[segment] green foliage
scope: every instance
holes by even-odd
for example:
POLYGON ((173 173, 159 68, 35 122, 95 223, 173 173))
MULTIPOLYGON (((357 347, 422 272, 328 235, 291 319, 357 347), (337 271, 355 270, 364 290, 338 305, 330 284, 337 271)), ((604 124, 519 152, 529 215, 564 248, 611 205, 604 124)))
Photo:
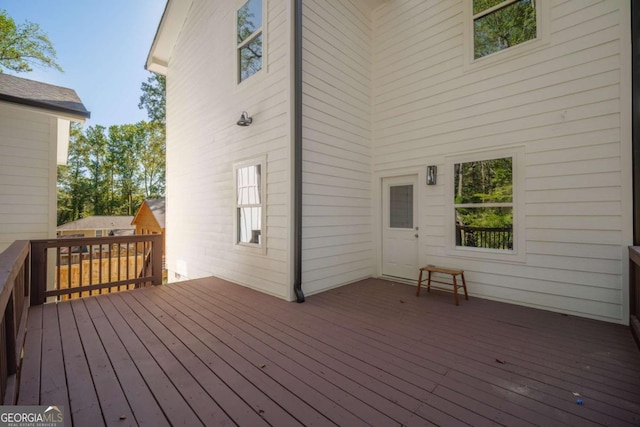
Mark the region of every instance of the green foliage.
POLYGON ((67 164, 58 166, 57 192, 58 196, 57 224, 62 224, 82 217, 82 213, 84 213, 91 202, 91 196, 90 181, 88 177, 85 173, 85 160, 86 158, 85 145, 78 143, 78 140, 84 137, 82 133, 82 126, 76 123, 71 124, 69 152, 67 164))
POLYGON ((79 125, 72 126, 70 141, 68 164, 58 168, 58 225, 90 215, 134 215, 144 199, 164 197, 165 187, 165 81, 163 76, 153 75, 142 86, 143 93, 140 103, 140 108, 146 108, 151 121, 142 121, 134 124, 114 125, 108 128, 98 125, 90 126, 83 131, 79 125))
POLYGON ((46 33, 43 32, 38 24, 27 21, 19 25, 15 23, 14 19, 9 16, 5 10, 0 10, 0 73, 5 69, 17 72, 28 72, 33 70, 33 66, 37 65, 46 68, 52 68, 62 71, 60 65, 56 62, 57 56, 55 49, 48 37, 46 33))
POLYGON ((499 208, 478 207, 474 208, 456 208, 456 215, 459 224, 472 227, 491 228, 508 228, 513 226, 513 212, 512 208, 499 208))
MULTIPOLYGON (((474 20, 474 57, 479 58, 535 38, 537 34, 536 9, 533 0, 520 0, 474 20)), ((490 8, 501 2, 494 0, 473 0, 474 15, 490 8)))
POLYGON ((165 125, 166 121, 166 77, 155 73, 153 73, 148 77, 147 82, 143 82, 141 86, 142 93, 138 107, 141 109, 146 109, 149 118, 151 122, 158 123, 165 125))
POLYGON ((513 225, 513 211, 512 207, 496 206, 485 206, 489 204, 511 203, 513 199, 513 180, 512 157, 454 164, 454 187, 455 191, 454 200, 455 205, 468 205, 463 207, 456 207, 456 221, 458 225, 476 227, 505 228, 513 225))
POLYGON ((456 204, 477 203, 507 203, 512 201, 512 158, 502 158, 489 160, 459 163, 454 166, 455 179, 454 182, 456 204))

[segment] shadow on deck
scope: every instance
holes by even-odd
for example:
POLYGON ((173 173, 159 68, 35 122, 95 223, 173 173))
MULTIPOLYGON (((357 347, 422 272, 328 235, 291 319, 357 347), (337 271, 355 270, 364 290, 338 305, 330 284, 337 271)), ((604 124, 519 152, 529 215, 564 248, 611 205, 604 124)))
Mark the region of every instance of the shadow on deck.
POLYGON ((415 298, 415 288, 373 278, 307 298, 304 304, 289 303, 215 278, 209 278, 120 293, 31 307, 17 404, 63 405, 75 425, 238 425, 243 426, 334 425, 347 426, 370 425, 563 425, 640 425, 640 354, 627 327, 473 298, 455 308, 450 294, 434 292, 415 298), (575 393, 579 393, 584 404, 578 405, 575 393))

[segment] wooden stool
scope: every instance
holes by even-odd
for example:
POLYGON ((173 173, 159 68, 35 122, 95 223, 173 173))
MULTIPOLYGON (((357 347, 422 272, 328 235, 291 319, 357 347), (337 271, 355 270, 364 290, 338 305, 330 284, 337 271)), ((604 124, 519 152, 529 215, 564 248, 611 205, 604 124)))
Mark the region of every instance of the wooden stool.
POLYGON ((468 300, 468 297, 466 283, 464 276, 464 270, 444 267, 440 267, 432 265, 427 265, 427 266, 420 268, 420 273, 417 288, 416 296, 419 296, 420 292, 421 284, 423 280, 423 273, 424 271, 428 272, 427 283, 427 291, 430 292, 431 284, 432 281, 438 283, 446 285, 453 286, 455 305, 459 305, 458 296, 458 283, 456 279, 456 275, 460 275, 462 280, 462 286, 464 291, 465 299, 468 300), (432 273, 450 274, 452 278, 452 283, 445 282, 434 280, 432 280, 432 273))

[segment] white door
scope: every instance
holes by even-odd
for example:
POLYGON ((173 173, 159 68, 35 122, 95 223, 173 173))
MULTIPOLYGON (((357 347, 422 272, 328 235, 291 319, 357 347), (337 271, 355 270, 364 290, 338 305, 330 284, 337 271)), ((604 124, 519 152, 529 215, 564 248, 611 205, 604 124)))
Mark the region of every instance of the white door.
POLYGON ((418 179, 417 175, 388 178, 383 178, 382 229, 382 275, 417 280, 419 271, 418 260, 418 240, 419 235, 418 220, 418 179))

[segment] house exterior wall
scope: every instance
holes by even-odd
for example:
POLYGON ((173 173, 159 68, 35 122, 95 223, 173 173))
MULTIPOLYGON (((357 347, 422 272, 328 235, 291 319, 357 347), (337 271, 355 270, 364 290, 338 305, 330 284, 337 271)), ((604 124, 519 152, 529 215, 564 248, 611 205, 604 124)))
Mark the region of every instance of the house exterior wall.
POLYGON ((422 174, 427 165, 438 166, 438 185, 420 185, 420 262, 463 268, 471 295, 620 323, 627 323, 627 245, 632 244, 630 97, 630 54, 629 1, 543 1, 547 13, 540 18, 549 35, 530 49, 501 53, 475 64, 464 62, 468 48, 464 4, 461 0, 427 1, 389 1, 374 12, 373 144, 372 159, 375 186, 381 178, 417 170, 422 174), (521 235, 525 241, 513 261, 461 256, 451 251, 452 195, 451 159, 458 155, 507 148, 520 151, 522 163, 516 167, 522 175, 521 235))
POLYGON ((302 79, 303 125, 303 194, 302 275, 303 291, 308 295, 375 274, 375 259, 371 188, 371 116, 372 18, 370 5, 365 1, 330 1, 315 0, 303 2, 303 74, 302 79))
POLYGON ((39 110, 2 102, 0 109, 0 253, 16 240, 40 239, 56 237, 56 196, 58 118, 39 110))
POLYGON ((292 137, 291 133, 292 39, 292 2, 265 0, 263 4, 264 53, 262 70, 240 84, 236 84, 236 11, 243 3, 226 0, 195 0, 192 5, 172 53, 167 72, 167 185, 166 236, 168 280, 191 279, 214 275, 287 299, 292 299, 291 272, 291 211, 292 137), (235 245, 233 164, 258 157, 266 159, 266 223, 262 230, 266 245, 265 254, 247 251, 235 245), (235 125, 243 110, 253 117, 253 124, 247 128, 235 125))

